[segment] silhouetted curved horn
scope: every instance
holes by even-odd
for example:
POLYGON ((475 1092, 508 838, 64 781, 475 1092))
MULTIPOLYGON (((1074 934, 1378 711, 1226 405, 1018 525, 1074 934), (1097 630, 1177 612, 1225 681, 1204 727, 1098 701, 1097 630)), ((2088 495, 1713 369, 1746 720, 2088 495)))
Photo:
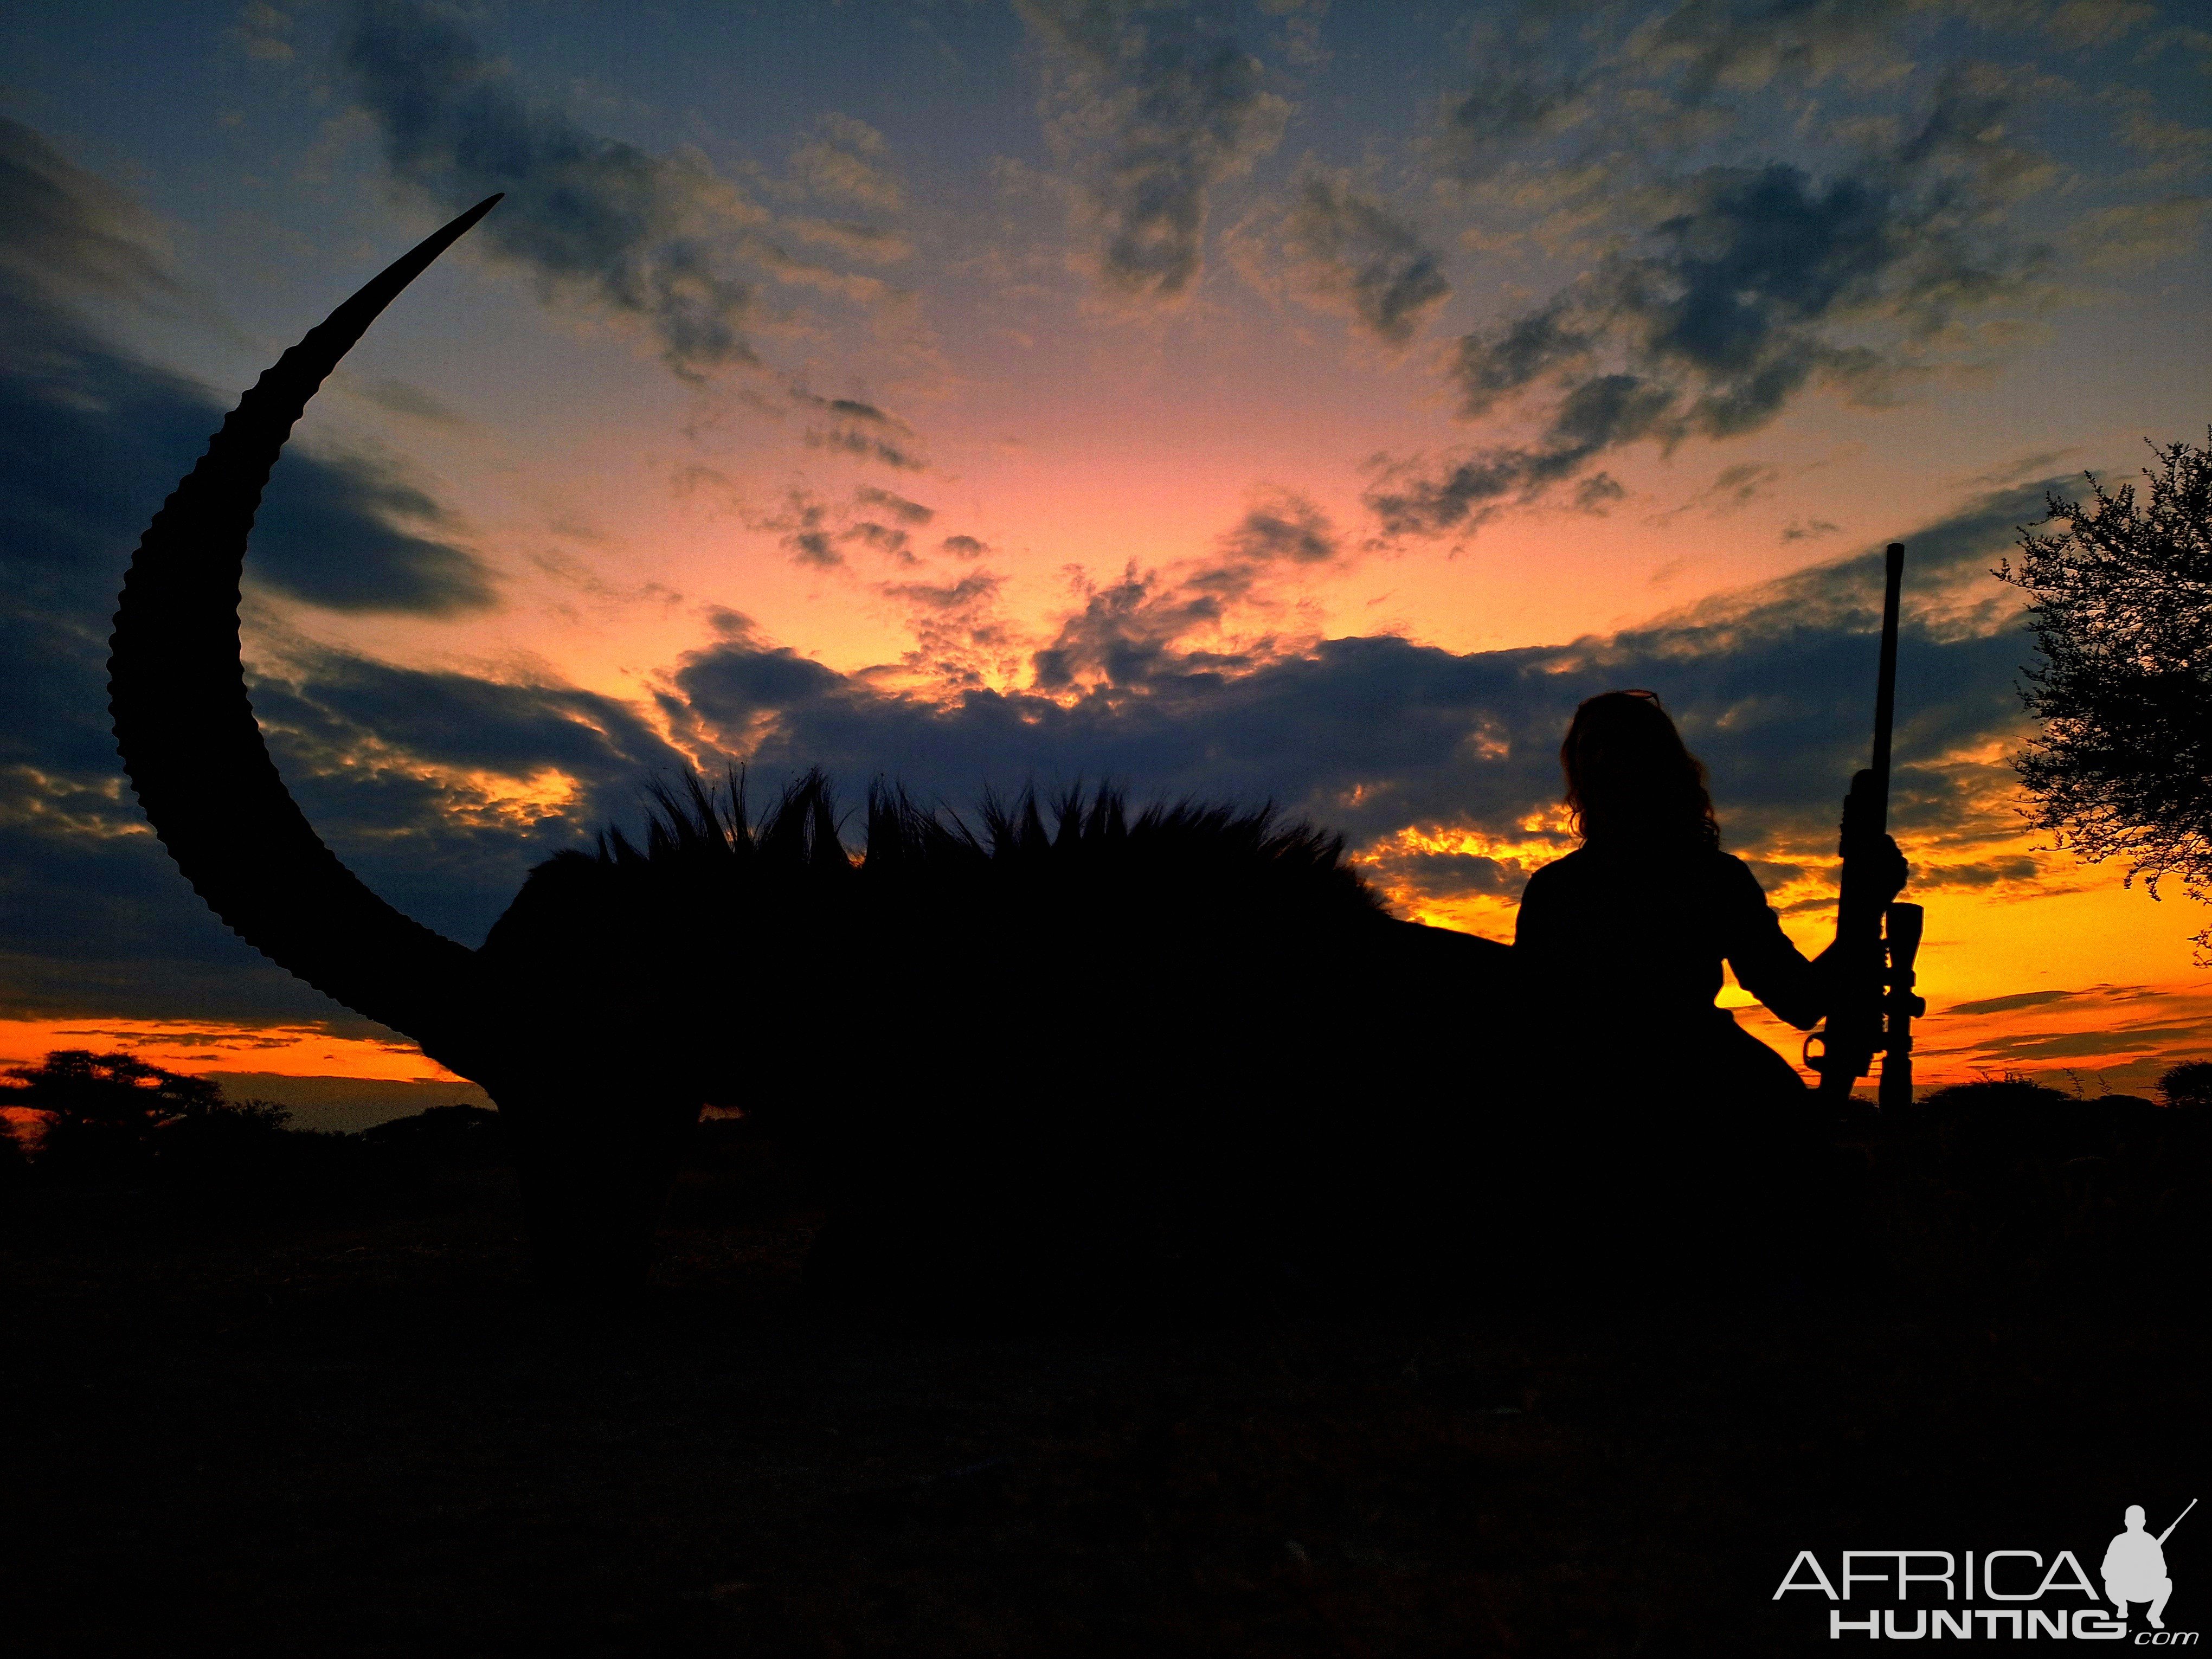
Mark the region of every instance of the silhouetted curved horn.
POLYGON ((436 1057, 465 1049, 473 952, 412 921, 374 895, 321 842, 285 788, 265 746, 247 696, 239 641, 240 583, 247 539, 273 465, 307 401, 386 304, 501 198, 495 195, 446 226, 381 273, 288 351, 248 392, 146 531, 125 578, 111 644, 111 714, 125 769, 158 835, 191 884, 233 930, 286 969, 364 1015, 413 1036, 436 1057))

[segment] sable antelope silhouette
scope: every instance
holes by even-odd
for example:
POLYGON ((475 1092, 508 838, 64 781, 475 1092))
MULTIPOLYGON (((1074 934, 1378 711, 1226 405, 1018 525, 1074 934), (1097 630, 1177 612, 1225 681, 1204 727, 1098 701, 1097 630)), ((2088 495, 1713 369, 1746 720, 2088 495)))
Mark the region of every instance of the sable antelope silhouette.
POLYGON ((798 1137, 834 1200, 831 1258, 973 1277, 1097 1250, 1133 1216, 1176 1212, 1273 1238, 1387 1224, 1424 1176, 1447 1179, 1446 1129, 1463 1115, 1412 1059, 1441 1027, 1487 1026, 1503 976, 1504 946, 1391 919, 1343 857, 1341 839, 1260 812, 1181 804, 1130 816, 1112 790, 984 806, 981 836, 879 785, 870 795, 864 857, 843 848, 827 781, 810 774, 755 826, 738 788, 725 808, 696 782, 665 788, 642 848, 617 833, 538 866, 477 951, 434 933, 377 897, 319 839, 276 773, 249 703, 239 647, 239 589, 247 539, 271 468, 310 398, 385 306, 501 199, 494 196, 422 241, 311 331, 251 388, 147 530, 126 574, 112 637, 111 705, 124 765, 156 832, 191 884, 235 933, 283 968, 487 1089, 515 1146, 537 1271, 555 1285, 617 1287, 638 1280, 682 1142, 707 1103, 735 1103, 798 1137))

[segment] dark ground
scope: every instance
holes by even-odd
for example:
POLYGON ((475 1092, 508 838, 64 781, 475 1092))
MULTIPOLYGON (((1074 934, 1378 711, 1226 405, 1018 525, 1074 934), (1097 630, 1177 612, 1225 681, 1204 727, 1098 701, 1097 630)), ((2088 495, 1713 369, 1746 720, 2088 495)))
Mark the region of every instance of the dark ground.
MULTIPOLYGON (((2073 1549, 2091 1568, 2131 1501, 2163 1525, 2203 1474, 2205 1124, 2163 1113, 2049 1133, 1969 1121, 1875 1133, 1876 1221, 1861 1283, 1711 1304, 1663 1292, 1596 1316, 1507 1313, 1478 1285, 1455 1306, 1238 1306, 938 1331, 810 1295, 799 1264, 817 1221, 761 1152, 732 1134, 684 1180, 651 1296, 623 1316, 547 1305, 525 1279, 511 1177, 499 1168, 438 1170, 392 1199, 212 1224, 113 1183, 17 1188, 0 1248, 0 1336, 7 1394, 0 1445, 0 1648, 18 1655, 1736 1655, 1832 1651, 1824 1599, 1772 1595, 1798 1550, 1890 1547, 2073 1549)), ((2185 1525, 2169 1545, 2174 1628, 2197 1628, 2208 1574, 2185 1525)))

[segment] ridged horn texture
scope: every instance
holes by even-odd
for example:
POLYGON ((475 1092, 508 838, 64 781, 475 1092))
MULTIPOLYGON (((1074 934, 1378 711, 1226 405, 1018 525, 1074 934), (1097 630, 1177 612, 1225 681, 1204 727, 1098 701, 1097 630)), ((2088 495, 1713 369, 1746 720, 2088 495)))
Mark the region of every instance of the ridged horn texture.
POLYGON ((437 1058, 466 1050, 475 953, 414 921, 375 896, 322 842, 288 792, 270 756, 248 698, 240 645, 240 585, 247 540, 273 465, 307 401, 375 318, 412 280, 501 199, 495 195, 460 216, 384 270, 282 356, 246 394, 145 532, 125 577, 111 643, 111 711, 124 766, 155 831, 191 885, 235 933, 291 973, 361 1013, 413 1036, 437 1058))

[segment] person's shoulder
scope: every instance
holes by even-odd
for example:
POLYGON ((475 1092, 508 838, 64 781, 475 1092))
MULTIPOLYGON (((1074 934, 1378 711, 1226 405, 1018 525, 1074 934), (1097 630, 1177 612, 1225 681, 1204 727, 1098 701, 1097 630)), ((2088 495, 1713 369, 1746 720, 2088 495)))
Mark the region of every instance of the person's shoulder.
POLYGON ((1716 848, 1707 853, 1705 867, 1711 890, 1731 902, 1764 908, 1767 903, 1765 890, 1753 871, 1742 859, 1716 848))
POLYGON ((1588 848, 1577 848, 1539 866, 1528 878, 1526 886, 1552 885, 1564 880, 1569 881, 1591 866, 1591 858, 1588 848))

